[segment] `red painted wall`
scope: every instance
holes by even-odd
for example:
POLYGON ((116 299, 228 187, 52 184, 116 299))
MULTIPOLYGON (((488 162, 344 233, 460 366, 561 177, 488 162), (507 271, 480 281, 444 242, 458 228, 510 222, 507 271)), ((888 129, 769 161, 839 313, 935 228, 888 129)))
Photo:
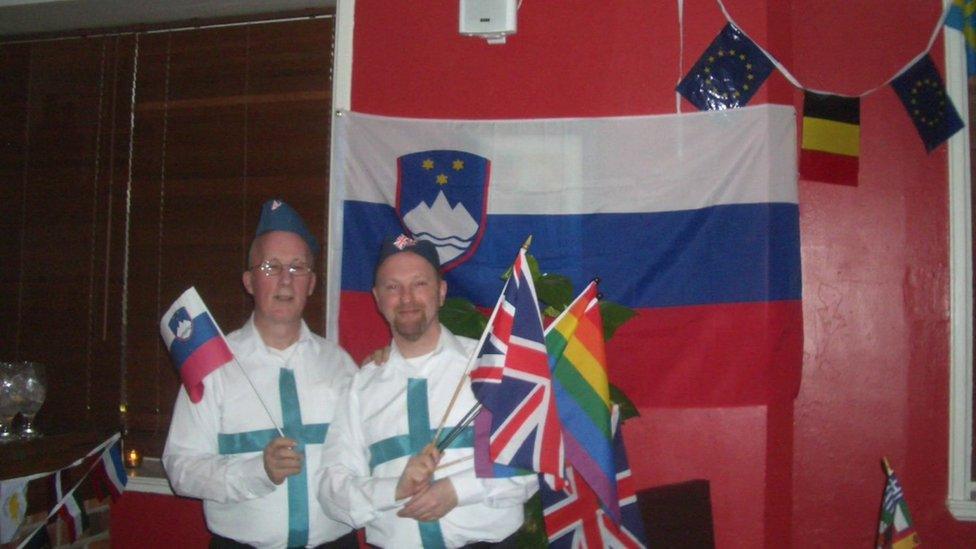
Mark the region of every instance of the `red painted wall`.
MULTIPOLYGON (((861 100, 861 176, 857 188, 800 181, 800 199, 805 329, 803 380, 797 400, 764 407, 725 409, 644 409, 642 418, 628 422, 625 431, 635 474, 641 487, 699 478, 710 479, 718 547, 870 547, 873 543, 883 485, 879 459, 886 455, 898 472, 924 545, 931 547, 976 547, 976 525, 958 522, 947 512, 948 300, 946 153, 944 147, 928 155, 886 80, 924 48, 937 17, 938 3, 904 0, 800 1, 724 0, 734 20, 810 89, 855 94, 882 86, 861 100)), ((674 85, 725 23, 717 1, 685 0, 682 30, 678 25, 677 2, 549 0, 523 0, 518 16, 519 32, 503 46, 457 35, 457 2, 356 0, 351 104, 356 111, 391 115, 448 118, 515 118, 674 113, 674 85)), ((162 517, 197 533, 202 525, 197 505, 181 499, 126 495, 132 509, 113 511, 113 535, 120 546, 144 545, 148 537, 162 534, 154 517, 162 517), (138 523, 139 532, 120 534, 124 524, 138 523)), ((800 105, 800 92, 776 73, 755 100, 800 105)), ((350 348, 371 348, 375 341, 346 339, 350 348)), ((941 44, 932 53, 941 66, 941 44)))
MULTIPOLYGON (((947 153, 944 145, 928 156, 896 95, 887 85, 861 99, 861 175, 857 189, 801 181, 800 200, 806 342, 803 385, 796 403, 793 522, 795 546, 818 546, 825 540, 852 546, 869 546, 877 523, 881 488, 879 456, 887 456, 900 478, 923 544, 934 547, 971 547, 976 545, 976 524, 956 521, 946 509, 948 458, 948 238, 947 153)), ((797 75, 807 86, 858 94, 881 85, 924 48, 939 12, 935 2, 843 2, 795 2, 793 53, 797 75)), ((941 67, 943 52, 941 35, 931 55, 941 67)))
POLYGON ((134 492, 125 493, 111 508, 110 531, 112 546, 124 548, 144 548, 207 547, 210 539, 204 521, 201 501, 169 496, 134 492))

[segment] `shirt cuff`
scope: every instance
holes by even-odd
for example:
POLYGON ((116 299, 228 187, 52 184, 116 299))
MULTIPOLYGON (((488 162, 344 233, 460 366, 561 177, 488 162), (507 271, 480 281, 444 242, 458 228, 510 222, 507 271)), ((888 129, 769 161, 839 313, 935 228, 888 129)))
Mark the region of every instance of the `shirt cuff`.
POLYGON ((452 484, 458 500, 458 506, 462 506, 480 502, 484 499, 485 489, 482 481, 476 478, 455 478, 453 477, 448 479, 452 484))
POLYGON ((395 499, 396 488, 399 478, 376 478, 371 482, 373 483, 372 492, 372 501, 374 508, 378 511, 385 511, 397 507, 399 502, 395 499))
POLYGON ((249 457, 240 461, 239 476, 242 485, 252 497, 262 497, 274 491, 276 486, 269 477, 264 467, 263 457, 263 453, 249 457))

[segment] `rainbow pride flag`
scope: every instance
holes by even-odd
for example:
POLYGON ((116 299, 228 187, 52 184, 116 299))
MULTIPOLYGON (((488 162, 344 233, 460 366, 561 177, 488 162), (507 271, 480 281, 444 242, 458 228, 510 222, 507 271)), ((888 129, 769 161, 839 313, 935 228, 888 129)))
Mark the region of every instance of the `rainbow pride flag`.
POLYGON ((591 282, 566 310, 547 327, 545 337, 559 417, 562 424, 566 461, 581 475, 597 496, 610 516, 619 524, 620 510, 617 489, 611 425, 611 405, 605 353, 602 318, 599 307, 596 282, 591 282))

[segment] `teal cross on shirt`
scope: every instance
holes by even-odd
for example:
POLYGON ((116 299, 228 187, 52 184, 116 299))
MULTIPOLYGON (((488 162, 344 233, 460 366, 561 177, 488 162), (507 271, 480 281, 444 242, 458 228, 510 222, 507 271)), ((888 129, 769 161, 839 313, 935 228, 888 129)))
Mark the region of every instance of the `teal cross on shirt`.
MULTIPOLYGON (((291 369, 281 368, 279 375, 279 389, 283 421, 282 430, 285 436, 297 441, 296 452, 303 453, 307 444, 320 444, 324 442, 328 427, 327 423, 312 424, 304 425, 301 420, 301 414, 294 373, 291 369)), ((289 522, 288 547, 306 546, 308 540, 309 519, 308 498, 307 463, 304 463, 300 473, 287 477, 289 522)), ((218 434, 219 453, 223 455, 251 452, 261 452, 271 440, 278 436, 278 430, 268 429, 229 434, 218 434)))
MULTIPOLYGON (((431 428, 428 406, 427 380, 422 378, 409 378, 407 392, 408 434, 393 436, 370 445, 370 470, 383 463, 403 457, 418 454, 433 440, 437 430, 431 428)), ((418 521, 423 546, 428 549, 441 548, 445 547, 439 521, 423 522, 418 521)), ((453 448, 473 448, 474 430, 468 426, 448 447, 453 448)))

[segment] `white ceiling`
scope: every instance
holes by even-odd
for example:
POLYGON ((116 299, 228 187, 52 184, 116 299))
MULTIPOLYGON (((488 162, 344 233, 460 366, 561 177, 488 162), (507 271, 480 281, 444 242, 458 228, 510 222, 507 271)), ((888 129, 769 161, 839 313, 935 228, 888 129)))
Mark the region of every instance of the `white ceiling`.
POLYGON ((129 26, 140 24, 156 24, 197 19, 207 20, 256 14, 287 13, 295 14, 307 10, 319 10, 336 5, 336 0, 0 0, 0 36, 11 37, 19 35, 129 26))

